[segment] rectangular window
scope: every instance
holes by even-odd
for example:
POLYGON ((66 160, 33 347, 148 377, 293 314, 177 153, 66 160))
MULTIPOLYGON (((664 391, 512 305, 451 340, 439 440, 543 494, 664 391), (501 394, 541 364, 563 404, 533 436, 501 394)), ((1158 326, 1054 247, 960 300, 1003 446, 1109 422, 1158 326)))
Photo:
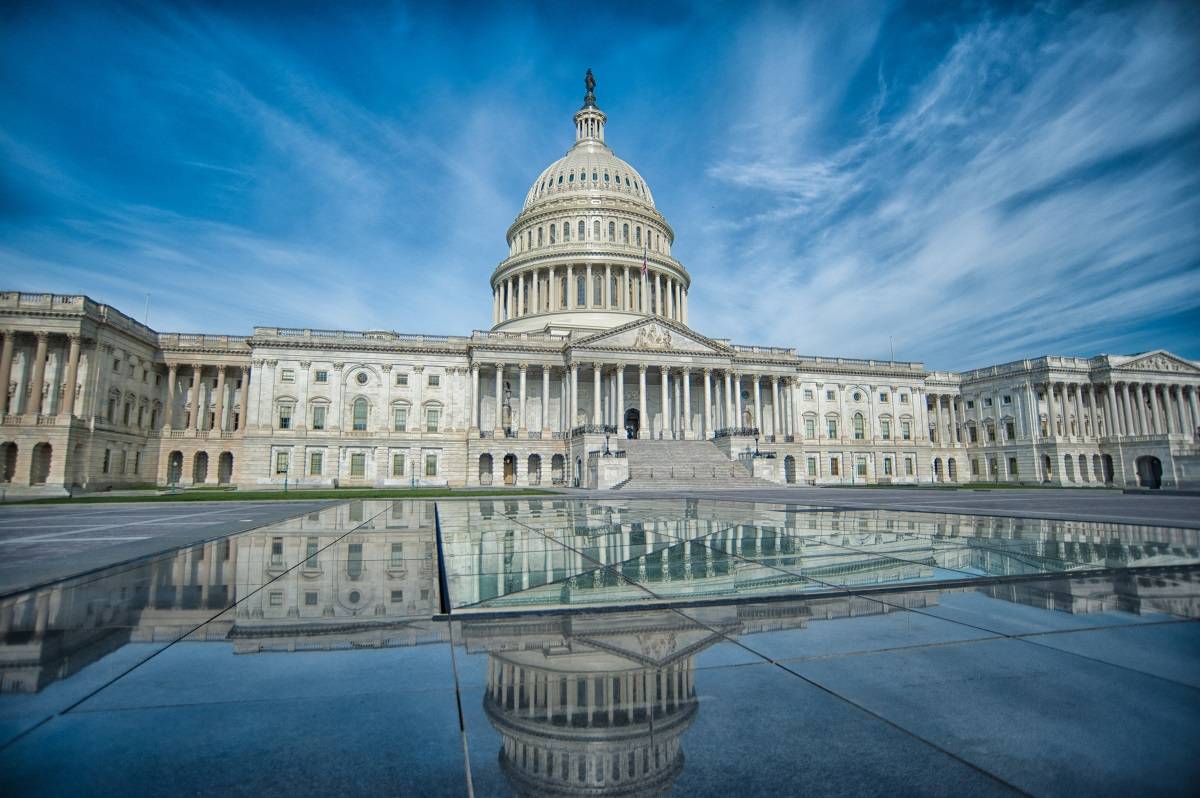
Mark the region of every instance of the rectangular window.
POLYGON ((993 400, 989 397, 985 397, 983 401, 984 403, 984 407, 993 407, 993 400))
POLYGON ((1008 469, 1010 478, 1016 478, 1018 475, 1018 462, 1016 457, 1010 457, 1008 461, 1009 467, 1008 469))
POLYGON ((980 467, 978 459, 973 458, 971 461, 971 472, 973 476, 978 476, 980 472, 980 467))
POLYGON ((317 555, 319 548, 319 538, 309 537, 306 541, 306 554, 305 567, 312 569, 318 567, 317 555))
POLYGON ((275 474, 284 474, 288 472, 289 468, 289 453, 285 451, 276 452, 275 465, 275 474))
POLYGON ((136 475, 140 473, 140 451, 135 452, 134 464, 133 469, 133 473, 136 475))
POLYGON ((392 542, 390 550, 390 563, 392 568, 399 568, 403 566, 403 544, 398 542, 392 542))
POLYGON ((903 440, 911 440, 911 423, 908 421, 901 421, 901 436, 903 440))
POLYGON ((408 373, 397 373, 395 382, 397 386, 408 386, 408 373))
POLYGON ((350 457, 350 475, 353 477, 361 477, 365 476, 365 454, 361 453, 352 453, 350 457))
POLYGON ((814 397, 814 393, 812 389, 804 389, 803 394, 803 398, 806 400, 812 400, 814 397))
POLYGON ((1013 421, 1006 421, 1005 424, 1005 430, 1006 440, 1011 440, 1015 439, 1015 425, 1013 421))
POLYGON ((390 599, 391 603, 403 603, 403 590, 390 590, 390 599))
POLYGON ((406 431, 407 425, 407 407, 394 407, 394 431, 401 432, 406 431))
POLYGON ((286 368, 281 370, 281 382, 288 383, 293 383, 295 380, 295 373, 294 369, 286 368))
POLYGON ((290 404, 281 404, 279 407, 279 429, 284 430, 291 428, 292 413, 293 409, 290 404))
POLYGON ((316 606, 318 603, 318 593, 314 591, 305 591, 305 600, 304 602, 306 606, 316 606))
POLYGON ((805 437, 810 439, 815 438, 815 419, 809 418, 805 418, 805 437))
POLYGON ((102 473, 107 474, 109 473, 111 464, 111 450, 105 448, 102 465, 102 473))
POLYGON ((272 537, 270 564, 273 566, 279 566, 283 565, 283 537, 272 537))
POLYGON ((978 438, 977 431, 975 427, 969 427, 969 438, 972 443, 976 443, 978 438))
POLYGON ((883 440, 890 440, 890 421, 885 419, 880 421, 881 427, 881 435, 883 440))
POLYGON ((886 403, 889 401, 887 392, 881 392, 879 395, 879 399, 881 403, 886 403))
POLYGON ((836 419, 827 419, 827 434, 830 439, 837 438, 837 423, 836 419))
POLYGON ((837 458, 830 458, 830 474, 833 476, 839 476, 839 462, 837 458))
POLYGON ((436 387, 440 386, 440 375, 434 374, 429 374, 428 377, 428 386, 432 387, 436 387))
POLYGON ((312 476, 321 476, 323 469, 323 452, 310 452, 309 469, 309 474, 312 476))
POLYGON ((817 457, 807 457, 807 472, 809 477, 815 477, 817 470, 817 457))
POLYGON ((121 361, 120 359, 113 359, 113 372, 120 372, 121 361))
POLYGON ((988 439, 991 443, 996 441, 996 431, 994 426, 987 426, 987 433, 988 439))
POLYGON ((914 472, 914 460, 910 457, 905 457, 905 472, 906 476, 913 476, 914 472))
POLYGON ((283 591, 271 591, 269 600, 270 606, 275 607, 282 606, 283 602, 283 591))
POLYGON ((312 409, 312 430, 324 430, 326 425, 327 406, 323 405, 314 405, 312 409))
POLYGON ((314 376, 314 383, 324 384, 328 382, 328 372, 325 370, 316 370, 314 376))
POLYGON ((967 400, 966 403, 966 408, 969 409, 973 409, 974 407, 974 401, 972 400, 967 400))
POLYGON ((425 477, 433 477, 437 476, 438 470, 438 458, 436 454, 432 453, 427 453, 425 457, 425 477))
POLYGON ((836 399, 836 394, 834 390, 826 390, 826 400, 832 401, 836 399))
POLYGON ((889 457, 885 457, 883 462, 884 468, 884 476, 892 476, 893 472, 892 459, 889 457))
POLYGON ((909 398, 908 394, 901 394, 900 397, 900 402, 904 404, 908 404, 909 398))
POLYGON ((430 595, 430 591, 427 589, 420 589, 420 600, 424 602, 429 601, 430 595))
POLYGON ((437 432, 440 418, 440 409, 436 408, 430 408, 427 410, 426 431, 429 432, 437 432))
POLYGON ((406 458, 404 452, 393 453, 392 460, 392 476, 397 477, 403 477, 405 474, 405 464, 406 458))
POLYGON ((1011 395, 1004 395, 1002 398, 1002 403, 1005 405, 1011 405, 1011 395))
POLYGON ((347 560, 347 574, 352 578, 356 578, 361 575, 362 571, 363 555, 361 543, 352 543, 348 545, 347 560))
POLYGON ((867 464, 865 459, 858 459, 856 462, 856 472, 857 476, 862 477, 867 477, 867 464))

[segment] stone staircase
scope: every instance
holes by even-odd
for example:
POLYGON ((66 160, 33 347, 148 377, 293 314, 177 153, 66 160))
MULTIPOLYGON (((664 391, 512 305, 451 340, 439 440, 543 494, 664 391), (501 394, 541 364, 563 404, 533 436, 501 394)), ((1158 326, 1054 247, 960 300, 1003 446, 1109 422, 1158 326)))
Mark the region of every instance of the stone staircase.
POLYGON ((745 465, 729 458, 711 441, 639 440, 623 440, 622 444, 629 464, 629 479, 612 488, 626 492, 672 489, 697 489, 701 490, 778 487, 769 481, 754 477, 745 465))

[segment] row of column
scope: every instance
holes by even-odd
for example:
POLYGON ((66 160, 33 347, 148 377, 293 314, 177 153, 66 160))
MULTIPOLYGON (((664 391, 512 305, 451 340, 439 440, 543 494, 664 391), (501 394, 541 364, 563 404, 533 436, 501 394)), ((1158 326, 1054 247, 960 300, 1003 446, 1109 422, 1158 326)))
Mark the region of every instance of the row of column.
MULTIPOLYGON (((249 370, 243 366, 232 366, 241 382, 240 397, 240 410, 235 428, 233 424, 226 425, 223 420, 226 391, 226 365, 209 366, 199 363, 194 363, 184 367, 191 369, 191 392, 186 404, 191 426, 198 432, 206 429, 205 423, 207 403, 204 397, 204 370, 211 367, 217 371, 217 383, 214 400, 214 429, 220 432, 229 431, 245 431, 247 422, 249 370)), ((174 398, 180 364, 168 363, 168 370, 164 428, 168 430, 175 429, 174 398)))
MULTIPOLYGON (((35 352, 33 358, 26 365, 27 371, 21 383, 31 386, 29 405, 24 412, 34 415, 41 415, 50 408, 45 404, 45 370, 49 352, 51 334, 45 331, 34 332, 35 352)), ((62 382, 63 400, 60 414, 70 416, 75 414, 76 390, 82 343, 82 337, 77 334, 66 334, 68 351, 66 373, 62 382)), ((12 369, 17 332, 13 330, 3 330, 3 340, 0 344, 0 419, 14 409, 10 401, 10 387, 12 383, 12 369)))
POLYGON ((688 293, 687 286, 669 274, 654 269, 644 272, 636 265, 586 264, 524 270, 497 282, 494 287, 493 320, 495 324, 516 318, 561 310, 608 309, 649 314, 687 323, 688 293), (581 277, 584 281, 583 302, 579 301, 578 281, 581 277), (597 291, 596 278, 603 273, 603 285, 597 291))
POLYGON ((1195 437, 1200 429, 1200 400, 1197 386, 1154 383, 1107 383, 1104 392, 1110 433, 1124 436, 1143 435, 1182 434, 1195 437))

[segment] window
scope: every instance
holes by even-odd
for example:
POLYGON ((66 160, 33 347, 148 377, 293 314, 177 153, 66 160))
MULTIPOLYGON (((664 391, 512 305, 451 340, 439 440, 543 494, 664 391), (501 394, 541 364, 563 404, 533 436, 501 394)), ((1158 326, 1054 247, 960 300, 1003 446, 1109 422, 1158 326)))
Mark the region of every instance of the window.
POLYGON ((581 275, 576 278, 577 288, 576 307, 586 306, 585 296, 586 288, 586 279, 584 275, 581 275))
POLYGON ((390 548, 390 566, 393 568, 399 568, 403 566, 403 544, 399 542, 392 542, 390 548))
POLYGON ((856 402, 861 401, 863 397, 861 393, 856 390, 852 395, 852 399, 856 402))
POLYGON ((879 399, 881 403, 887 403, 889 400, 889 395, 885 392, 881 392, 879 395, 879 399))
POLYGON ((391 603, 403 603, 403 590, 390 590, 390 599, 391 603))
POLYGON ((811 439, 816 437, 815 428, 815 419, 809 418, 804 419, 805 429, 805 437, 811 439))
POLYGON ((807 472, 809 477, 815 477, 817 469, 817 457, 807 457, 807 472))
POLYGON ((395 382, 397 386, 408 386, 408 373, 397 373, 395 382))
POLYGON ((857 477, 867 477, 867 464, 865 458, 858 458, 855 463, 856 473, 857 477))
POLYGON ((407 416, 408 408, 405 406, 397 406, 393 408, 394 420, 394 431, 401 432, 406 431, 407 425, 407 416))
POLYGON ((883 471, 885 476, 893 476, 893 466, 891 458, 885 456, 883 463, 883 471))
POLYGON ((549 243, 553 244, 557 243, 557 225, 552 224, 549 228, 549 243))
POLYGON ((635 243, 637 246, 641 246, 642 240, 641 230, 640 226, 635 227, 635 243))
POLYGON ((111 450, 106 448, 104 451, 102 466, 102 473, 107 474, 110 472, 111 462, 111 450))
POLYGON ((585 239, 585 221, 580 220, 577 225, 577 240, 582 241, 585 239))
POLYGON ((426 412, 426 432, 437 432, 439 427, 440 415, 440 408, 436 407, 429 407, 426 412))
POLYGON ((969 409, 973 409, 974 407, 974 401, 972 400, 967 400, 966 403, 966 408, 969 409))
POLYGON ((1018 476, 1018 463, 1017 458, 1011 456, 1008 460, 1008 468, 1010 477, 1014 478, 1018 476))
POLYGON ((905 457, 905 476, 913 476, 914 472, 914 461, 912 457, 905 457))
POLYGON ((599 220, 595 220, 593 226, 593 240, 598 241, 601 239, 601 224, 599 220))
POLYGON ((837 428, 837 423, 836 419, 827 419, 827 436, 832 439, 838 437, 837 428))
POLYGON ((434 374, 428 375, 427 385, 430 387, 440 387, 440 375, 434 374))
POLYGON ((863 440, 865 436, 864 421, 864 417, 860 414, 856 413, 853 418, 854 432, 854 440, 863 440))
POLYGON ((969 437, 971 443, 977 443, 978 437, 976 428, 973 426, 968 428, 969 432, 969 437))
MULTIPOLYGON (((420 600, 425 602, 429 601, 430 595, 430 591, 427 589, 420 589, 420 600)), ((581 765, 583 764, 581 759, 581 765)))
POLYGON ((1002 404, 1006 405, 1010 405, 1012 403, 1012 399, 1011 395, 1004 395, 1002 398, 1002 404))
POLYGON ((325 430, 326 422, 327 407, 323 404, 313 405, 312 412, 312 422, 311 426, 313 430, 325 430))
POLYGON ((906 404, 909 402, 909 398, 908 394, 901 394, 900 397, 900 401, 902 404, 906 404))
POLYGON ((270 606, 275 607, 282 606, 283 602, 283 591, 271 591, 269 600, 270 606))
POLYGON ((314 382, 317 383, 323 384, 328 382, 328 372, 325 370, 316 370, 314 376, 314 382))
POLYGON ((283 430, 290 429, 292 420, 293 406, 289 403, 281 403, 279 406, 279 424, 278 428, 283 430))
MULTIPOLYGON (((609 222, 608 229, 608 240, 611 242, 615 242, 615 222, 609 222)), ((607 181, 608 176, 606 173, 605 178, 607 181)))
POLYGON ((362 543, 352 543, 348 545, 347 558, 347 574, 352 578, 356 578, 361 575, 363 558, 362 553, 362 543))
POLYGON ((293 383, 295 380, 295 374, 294 369, 285 368, 280 371, 280 380, 284 383, 293 383))
POLYGON ((140 457, 141 453, 140 450, 135 453, 133 471, 135 475, 140 473, 140 457))
POLYGON ((274 566, 280 566, 284 564, 283 553, 283 537, 272 537, 270 564, 274 566))
POLYGON ((368 411, 368 401, 364 398, 360 397, 353 402, 353 419, 352 428, 356 431, 364 431, 367 429, 368 411))
POLYGON ((321 476, 323 469, 323 452, 311 452, 309 460, 309 474, 312 476, 321 476))
POLYGON ((306 591, 304 595, 305 598, 304 602, 306 606, 316 606, 318 603, 318 593, 314 591, 306 591))
POLYGON ((315 537, 309 537, 306 541, 306 547, 305 568, 316 568, 318 564, 317 560, 317 556, 319 548, 319 539, 315 537))
POLYGON ((883 440, 891 440, 890 424, 890 420, 884 419, 880 421, 881 435, 883 440))
POLYGON ((365 476, 365 453, 352 453, 350 457, 350 473, 352 477, 361 477, 365 476))
POLYGON ((996 428, 991 425, 987 425, 987 437, 989 442, 996 442, 996 428))
POLYGON ((814 399, 814 391, 811 389, 804 389, 803 394, 803 398, 806 400, 810 400, 814 399))
POLYGON ((839 476, 839 463, 838 458, 834 457, 830 459, 830 476, 839 476))
POLYGON ((275 474, 286 474, 289 469, 289 452, 285 451, 276 452, 275 461, 275 474))
POLYGON ((825 396, 826 400, 831 401, 836 400, 836 392, 833 390, 827 390, 825 396))
POLYGON ((113 368, 112 366, 114 372, 120 372, 121 359, 114 359, 113 362, 113 368))
POLYGON ((438 458, 436 453, 427 453, 425 456, 425 477, 436 477, 438 472, 438 458))
POLYGON ((394 452, 392 458, 392 476, 397 477, 403 477, 405 474, 405 464, 406 458, 404 452, 394 452))
POLYGON ((629 224, 623 224, 622 231, 622 242, 628 245, 629 241, 629 224))
POLYGON ((901 421, 901 438, 904 440, 911 440, 911 423, 908 421, 901 421))
POLYGON ((543 228, 539 227, 537 230, 537 246, 541 247, 543 244, 543 228))
POLYGON ((1012 440, 1016 438, 1015 431, 1015 423, 1012 421, 1005 421, 1005 432, 1006 440, 1012 440))

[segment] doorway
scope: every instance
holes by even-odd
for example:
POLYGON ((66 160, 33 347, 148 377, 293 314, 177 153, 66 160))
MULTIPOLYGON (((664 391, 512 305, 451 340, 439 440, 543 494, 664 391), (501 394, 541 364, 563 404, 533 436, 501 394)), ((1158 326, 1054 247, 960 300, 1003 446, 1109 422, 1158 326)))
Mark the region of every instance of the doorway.
POLYGON ((624 418, 624 426, 626 433, 628 439, 634 439, 639 437, 640 423, 640 414, 638 409, 631 408, 626 411, 624 418))
POLYGON ((1158 457, 1150 456, 1143 456, 1136 459, 1136 467, 1139 486, 1155 490, 1161 488, 1162 482, 1162 464, 1158 457))
POLYGON ((506 454, 503 460, 503 477, 505 485, 515 485, 516 475, 516 457, 512 454, 506 454))

